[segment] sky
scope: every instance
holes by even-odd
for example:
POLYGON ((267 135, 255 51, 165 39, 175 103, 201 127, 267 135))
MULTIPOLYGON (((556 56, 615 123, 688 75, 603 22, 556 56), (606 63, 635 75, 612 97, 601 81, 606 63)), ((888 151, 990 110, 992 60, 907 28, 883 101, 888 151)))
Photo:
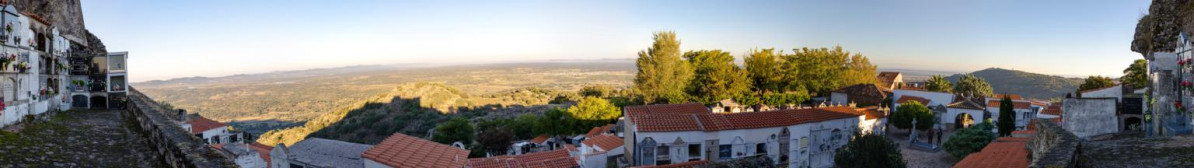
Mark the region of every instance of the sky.
POLYGON ((1142 57, 1129 49, 1136 21, 1146 13, 1150 0, 1069 0, 1065 1, 993 0, 959 1, 937 0, 907 1, 698 1, 684 0, 618 1, 339 1, 314 0, 210 1, 168 1, 114 0, 110 1, 82 1, 86 27, 103 41, 109 51, 129 51, 130 81, 142 81, 197 76, 219 76, 359 65, 422 63, 442 64, 541 61, 557 59, 602 59, 635 58, 637 52, 649 48, 653 31, 675 31, 681 42, 681 50, 719 49, 731 52, 740 60, 749 50, 761 48, 793 49, 841 46, 848 51, 863 54, 882 69, 909 69, 965 72, 994 67, 1065 76, 1100 75, 1118 77, 1132 61, 1142 57))

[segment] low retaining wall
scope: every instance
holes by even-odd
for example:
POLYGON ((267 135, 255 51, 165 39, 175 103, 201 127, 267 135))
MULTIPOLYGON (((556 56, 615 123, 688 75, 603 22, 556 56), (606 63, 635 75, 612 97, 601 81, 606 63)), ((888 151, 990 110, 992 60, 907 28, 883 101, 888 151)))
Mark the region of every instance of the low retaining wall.
POLYGON ((162 158, 161 162, 172 167, 180 168, 195 167, 237 167, 234 162, 223 154, 208 146, 202 141, 178 125, 175 120, 176 116, 167 114, 156 102, 130 87, 127 104, 124 117, 126 122, 135 126, 131 128, 147 138, 149 144, 162 158))
POLYGON ((1036 120, 1034 123, 1037 129, 1035 136, 1026 144, 1029 150, 1031 162, 1029 167, 1038 168, 1072 168, 1077 166, 1076 159, 1076 155, 1080 153, 1079 149, 1081 141, 1077 136, 1054 123, 1046 120, 1036 120))

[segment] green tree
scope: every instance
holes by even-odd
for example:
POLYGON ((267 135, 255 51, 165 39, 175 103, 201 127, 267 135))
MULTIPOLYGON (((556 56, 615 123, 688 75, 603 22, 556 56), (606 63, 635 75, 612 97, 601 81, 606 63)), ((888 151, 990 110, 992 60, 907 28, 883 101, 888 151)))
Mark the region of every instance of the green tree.
POLYGON ((908 129, 912 128, 912 122, 914 119, 917 121, 916 126, 917 129, 922 130, 930 128, 935 124, 934 115, 932 111, 918 101, 908 101, 900 105, 890 117, 891 124, 900 129, 908 129))
POLYGON ((1123 70, 1124 75, 1119 80, 1125 84, 1130 85, 1138 88, 1147 87, 1148 85, 1148 76, 1147 71, 1148 65, 1148 61, 1144 59, 1137 59, 1127 68, 1123 70))
POLYGON ((954 93, 977 97, 984 97, 993 95, 992 91, 992 87, 984 79, 977 77, 972 74, 966 74, 959 79, 957 84, 953 90, 954 93))
POLYGON ((600 120, 604 121, 617 119, 621 114, 618 107, 615 106, 605 99, 594 97, 584 97, 578 104, 567 109, 567 112, 576 119, 585 120, 600 120))
POLYGON ((596 84, 598 85, 587 85, 583 87, 579 92, 579 96, 605 98, 614 96, 618 92, 617 89, 608 85, 596 84))
POLYGON ((781 75, 785 72, 780 57, 781 53, 776 53, 772 47, 768 49, 757 49, 751 50, 744 60, 744 65, 750 79, 753 84, 755 90, 761 93, 765 92, 780 91, 785 85, 784 75, 781 75))
POLYGON ((799 91, 794 92, 780 93, 766 93, 761 96, 762 98, 760 99, 762 104, 773 106, 780 106, 792 104, 798 104, 805 101, 809 100, 810 98, 807 92, 799 91))
POLYGON ((787 68, 795 67, 797 73, 796 78, 785 78, 785 80, 797 82, 794 84, 788 84, 788 89, 805 88, 811 93, 815 93, 821 95, 840 88, 844 86, 867 83, 876 83, 877 81, 875 69, 878 67, 870 64, 869 59, 857 53, 851 53, 843 50, 842 46, 837 46, 831 49, 829 48, 822 48, 816 49, 808 48, 794 49, 794 54, 784 56, 785 64, 787 68))
POLYGON ((667 32, 657 32, 654 36, 654 42, 652 46, 646 50, 639 52, 636 62, 638 69, 635 78, 635 91, 640 94, 645 102, 649 104, 660 103, 680 103, 688 101, 684 91, 693 75, 691 65, 680 57, 680 42, 677 40, 674 32, 669 31, 667 32))
POLYGON ((544 113, 543 117, 537 122, 535 127, 537 134, 546 134, 552 136, 557 136, 569 134, 573 133, 572 128, 573 130, 574 123, 572 117, 569 113, 562 109, 557 108, 544 113))
POLYGON ((1089 77, 1085 79, 1084 83, 1080 85, 1078 90, 1079 92, 1108 87, 1114 86, 1116 84, 1115 83, 1112 78, 1108 77, 1098 76, 1089 76, 1089 77))
POLYGON ((730 53, 719 50, 702 50, 685 52, 684 56, 696 70, 687 90, 691 98, 698 102, 706 104, 711 104, 721 100, 733 98, 734 96, 749 93, 752 85, 745 71, 734 63, 734 58, 730 53))
POLYGON ((930 91, 941 92, 952 92, 953 88, 952 83, 944 78, 942 75, 933 75, 930 79, 926 81, 925 88, 930 91))
POLYGON ((440 124, 439 126, 435 128, 435 131, 432 137, 432 141, 438 142, 444 144, 450 144, 454 142, 462 142, 465 144, 471 144, 475 136, 475 131, 473 126, 464 118, 455 118, 440 124))
POLYGON ((1010 136, 1012 131, 1016 129, 1015 124, 1016 113, 1014 110, 1014 106, 1012 101, 1009 96, 1004 96, 1000 103, 1000 108, 998 120, 997 124, 998 128, 999 136, 1010 136))
POLYGON ((942 148, 956 158, 963 158, 972 153, 979 151, 989 143, 996 138, 995 134, 991 132, 993 126, 988 122, 982 122, 984 123, 977 124, 970 127, 959 130, 952 135, 942 144, 942 148))
POLYGON ((835 155, 834 159, 836 167, 847 168, 900 168, 907 167, 900 152, 899 146, 884 136, 873 134, 855 134, 853 138, 843 147, 838 149, 835 155))
POLYGON ((504 154, 512 143, 515 137, 514 133, 504 127, 492 127, 485 129, 479 133, 476 138, 478 142, 486 152, 497 154, 504 154))

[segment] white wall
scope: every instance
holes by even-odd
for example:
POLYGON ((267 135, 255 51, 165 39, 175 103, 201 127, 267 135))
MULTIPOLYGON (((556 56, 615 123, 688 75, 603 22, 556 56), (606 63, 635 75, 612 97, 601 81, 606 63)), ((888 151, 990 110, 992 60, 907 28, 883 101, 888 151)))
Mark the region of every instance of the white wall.
POLYGON ((973 120, 975 124, 983 122, 984 111, 981 110, 971 109, 951 108, 947 108, 947 112, 945 116, 940 116, 941 123, 946 124, 955 124, 958 116, 964 113, 970 115, 973 120))
POLYGON ((1119 101, 1122 101, 1123 94, 1122 89, 1122 85, 1117 85, 1117 86, 1082 93, 1081 99, 1082 98, 1116 98, 1118 102, 1119 101))
MULTIPOLYGON (((226 134, 227 132, 227 126, 221 126, 223 127, 218 127, 213 129, 207 130, 202 132, 203 139, 207 142, 211 144, 217 144, 213 142, 213 137, 218 137, 219 135, 226 134)), ((222 141, 221 141, 220 143, 227 143, 222 141)))
MULTIPOLYGON (((688 157, 687 146, 670 146, 679 138, 686 144, 700 144, 702 149, 712 150, 714 155, 719 155, 719 145, 731 145, 731 159, 752 156, 758 153, 755 146, 760 143, 766 144, 767 156, 778 162, 782 152, 786 152, 790 157, 790 167, 825 165, 833 165, 832 151, 845 145, 853 131, 858 131, 860 125, 860 118, 846 118, 814 123, 808 123, 790 126, 718 131, 711 132, 695 131, 667 132, 639 132, 637 137, 628 137, 628 139, 634 138, 634 142, 641 142, 647 138, 652 138, 660 146, 669 146, 669 152, 672 163, 686 162, 688 157), (821 141, 829 147, 828 152, 817 157, 810 155, 812 141, 821 141), (828 141, 830 137, 823 137, 817 138, 810 134, 814 131, 819 130, 831 131, 838 128, 840 134, 837 141, 828 141), (779 135, 784 128, 790 129, 789 149, 779 149, 780 143, 779 135), (706 140, 718 140, 718 146, 709 147, 705 145, 706 140), (801 138, 811 146, 801 148, 801 138), (771 135, 776 135, 775 139, 771 139, 771 135)), ((702 151, 700 159, 712 158, 702 151)), ((627 148, 632 152, 641 152, 634 148, 627 148)), ((633 160, 641 162, 641 156, 639 156, 633 160)), ((631 157, 631 152, 626 154, 631 157)), ((629 142, 626 146, 630 146, 629 142)))
POLYGON ((249 154, 251 155, 246 155, 240 156, 236 158, 235 163, 239 166, 243 168, 263 168, 267 166, 265 161, 255 152, 257 151, 253 151, 249 154))
MULTIPOLYGON (((954 95, 949 93, 939 92, 935 92, 912 90, 902 90, 898 89, 893 91, 893 100, 898 100, 902 97, 906 95, 922 97, 930 100, 926 106, 930 106, 945 105, 953 102, 954 95)), ((893 101, 891 107, 898 107, 898 104, 893 101)), ((925 103, 924 101, 920 103, 925 103)))
POLYGON ((849 103, 848 96, 846 93, 834 92, 832 92, 830 98, 830 102, 836 104, 847 104, 849 103))

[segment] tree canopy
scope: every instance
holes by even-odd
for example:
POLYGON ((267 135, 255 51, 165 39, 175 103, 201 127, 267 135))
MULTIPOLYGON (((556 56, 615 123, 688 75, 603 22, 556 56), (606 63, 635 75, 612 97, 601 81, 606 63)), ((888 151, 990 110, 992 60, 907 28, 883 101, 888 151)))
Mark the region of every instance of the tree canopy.
POLYGON ((567 109, 567 112, 577 119, 584 120, 614 120, 621 115, 619 108, 615 106, 605 99, 594 97, 585 97, 574 106, 567 109))
POLYGON ((688 101, 684 91, 693 76, 692 66, 680 57, 680 42, 678 41, 674 32, 668 31, 666 32, 657 32, 654 36, 654 42, 651 47, 638 53, 638 58, 636 62, 638 69, 634 80, 635 84, 635 91, 640 94, 645 102, 649 104, 658 103, 682 103, 688 101))
POLYGON ((848 143, 837 151, 834 159, 836 167, 847 168, 900 168, 907 167, 900 152, 899 146, 887 138, 881 135, 871 134, 855 134, 848 143))
POLYGON ((945 77, 941 75, 934 75, 930 77, 930 79, 926 81, 925 88, 930 91, 941 92, 951 92, 953 91, 953 87, 951 82, 945 79, 945 77))
POLYGON ((988 122, 984 122, 964 129, 960 129, 951 136, 942 144, 942 148, 956 158, 963 158, 972 153, 979 151, 989 143, 996 138, 995 134, 991 132, 993 126, 988 122))
POLYGON ((767 49, 759 49, 751 50, 744 60, 744 65, 746 70, 755 90, 761 93, 763 92, 782 91, 786 84, 783 73, 788 71, 781 69, 783 65, 780 59, 782 53, 778 53, 772 48, 767 49))
POLYGON ((796 65, 798 71, 797 80, 799 84, 791 87, 802 87, 813 93, 824 94, 840 88, 844 86, 866 83, 872 84, 877 82, 876 74, 875 70, 876 66, 870 64, 869 59, 857 53, 851 53, 843 50, 842 46, 837 46, 833 48, 807 48, 793 49, 794 55, 785 56, 786 64, 792 65, 796 65))
POLYGON ((935 122, 933 112, 918 101, 909 101, 901 104, 889 118, 891 124, 900 129, 908 129, 912 128, 912 122, 914 119, 917 121, 916 126, 917 129, 922 130, 927 129, 933 126, 935 122))
POLYGON ((471 144, 475 136, 475 130, 473 126, 464 118, 460 117, 449 120, 441 124, 435 128, 435 131, 432 137, 432 141, 438 142, 444 144, 450 144, 454 142, 462 142, 465 144, 471 144))
POLYGON ((1109 77, 1097 76, 1089 76, 1089 77, 1085 79, 1084 83, 1080 85, 1078 90, 1079 92, 1084 91, 1102 88, 1114 86, 1115 84, 1114 80, 1113 79, 1109 77))
POLYGON ((1124 75, 1119 80, 1125 84, 1130 85, 1138 88, 1147 87, 1148 85, 1148 76, 1147 71, 1148 65, 1148 61, 1144 59, 1137 59, 1127 68, 1123 70, 1124 75))
POLYGON ((706 104, 711 104, 724 99, 730 99, 738 95, 747 94, 751 91, 751 83, 746 71, 739 67, 734 62, 734 58, 730 53, 719 50, 700 50, 687 52, 683 55, 691 64, 695 68, 695 72, 687 90, 693 100, 706 104))
POLYGON ((990 85, 987 81, 972 74, 966 74, 960 78, 956 86, 954 86, 953 93, 960 94, 977 97, 985 97, 993 95, 992 87, 990 85))
POLYGON ((999 116, 997 124, 998 128, 999 136, 1010 136, 1012 131, 1016 129, 1015 124, 1016 114, 1012 100, 1008 96, 1004 96, 1000 102, 999 116))

